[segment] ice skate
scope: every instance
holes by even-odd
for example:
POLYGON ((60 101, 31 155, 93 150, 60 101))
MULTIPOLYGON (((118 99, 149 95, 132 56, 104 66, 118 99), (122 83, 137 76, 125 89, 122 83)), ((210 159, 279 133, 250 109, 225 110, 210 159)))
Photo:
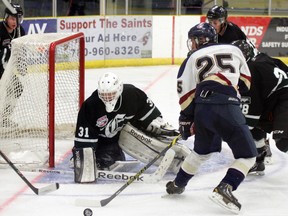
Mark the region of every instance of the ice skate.
POLYGON ((257 149, 258 153, 258 155, 256 159, 256 162, 255 163, 249 171, 248 174, 260 175, 261 176, 265 175, 264 169, 265 171, 265 165, 264 160, 267 153, 266 151, 266 147, 264 145, 264 147, 257 149))
POLYGON ((269 165, 273 163, 272 157, 272 153, 270 148, 269 139, 265 140, 265 145, 266 155, 264 161, 265 165, 269 165))
POLYGON ((211 200, 215 203, 227 210, 233 213, 238 214, 241 208, 241 205, 235 197, 233 196, 232 191, 232 186, 226 183, 221 182, 213 191, 212 195, 210 197, 211 200))
POLYGON ((259 162, 256 161, 252 168, 250 169, 248 173, 251 174, 258 175, 262 176, 265 175, 265 170, 264 172, 265 168, 265 165, 263 161, 259 162))

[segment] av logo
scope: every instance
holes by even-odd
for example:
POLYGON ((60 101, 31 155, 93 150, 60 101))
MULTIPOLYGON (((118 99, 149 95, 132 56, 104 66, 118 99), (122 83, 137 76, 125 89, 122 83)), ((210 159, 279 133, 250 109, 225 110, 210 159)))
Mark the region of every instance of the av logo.
POLYGON ((30 23, 28 29, 27 34, 34 34, 45 33, 45 30, 47 26, 47 23, 40 23, 42 24, 36 23, 30 23))

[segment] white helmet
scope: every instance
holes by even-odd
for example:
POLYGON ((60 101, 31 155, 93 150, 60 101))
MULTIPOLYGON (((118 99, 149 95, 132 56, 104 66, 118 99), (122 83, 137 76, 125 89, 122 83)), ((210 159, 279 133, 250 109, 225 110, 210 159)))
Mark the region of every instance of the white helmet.
POLYGON ((101 100, 102 100, 106 107, 106 111, 108 112, 112 112, 114 109, 119 97, 120 97, 123 91, 123 84, 121 80, 115 74, 108 72, 107 72, 100 77, 98 84, 98 95, 101 100))

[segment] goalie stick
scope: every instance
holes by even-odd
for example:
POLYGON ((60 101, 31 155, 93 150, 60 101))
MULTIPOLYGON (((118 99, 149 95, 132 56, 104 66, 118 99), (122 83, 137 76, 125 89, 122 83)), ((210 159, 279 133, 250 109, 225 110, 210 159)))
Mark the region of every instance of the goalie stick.
POLYGON ((43 194, 57 190, 59 187, 59 183, 50 184, 50 185, 40 188, 38 188, 34 187, 31 183, 20 171, 10 160, 0 149, 0 154, 3 158, 21 178, 35 194, 39 195, 43 195, 43 194))
POLYGON ((124 185, 113 194, 109 197, 105 199, 103 199, 99 201, 95 200, 81 199, 76 199, 75 204, 78 206, 84 206, 97 207, 101 207, 105 206, 109 203, 125 189, 136 179, 142 174, 152 165, 162 156, 166 154, 166 151, 168 154, 168 151, 177 141, 181 136, 182 135, 178 135, 172 140, 170 144, 166 147, 152 160, 144 167, 137 173, 135 174, 133 178, 129 179, 124 185))

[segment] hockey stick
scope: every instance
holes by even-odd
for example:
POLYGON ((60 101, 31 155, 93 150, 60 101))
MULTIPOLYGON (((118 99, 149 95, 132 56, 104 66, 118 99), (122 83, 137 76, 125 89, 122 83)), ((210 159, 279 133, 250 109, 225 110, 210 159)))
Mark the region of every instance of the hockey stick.
POLYGON ((99 201, 83 199, 77 199, 75 202, 76 205, 79 206, 101 207, 105 206, 109 203, 125 189, 136 179, 142 174, 152 165, 172 147, 177 141, 180 137, 182 135, 178 135, 178 136, 174 138, 172 142, 166 147, 152 160, 144 167, 137 173, 135 174, 133 178, 129 179, 124 185, 113 194, 109 197, 105 199, 103 199, 99 201))
POLYGON ((37 188, 32 185, 30 181, 28 181, 28 180, 20 171, 10 160, 0 149, 0 154, 4 159, 13 169, 21 178, 30 188, 35 194, 39 195, 43 195, 43 194, 57 190, 59 187, 59 183, 55 183, 41 188, 37 188))
POLYGON ((10 11, 12 12, 10 13, 17 14, 17 12, 15 8, 13 7, 12 7, 11 3, 7 0, 2 0, 3 3, 9 10, 10 11))

